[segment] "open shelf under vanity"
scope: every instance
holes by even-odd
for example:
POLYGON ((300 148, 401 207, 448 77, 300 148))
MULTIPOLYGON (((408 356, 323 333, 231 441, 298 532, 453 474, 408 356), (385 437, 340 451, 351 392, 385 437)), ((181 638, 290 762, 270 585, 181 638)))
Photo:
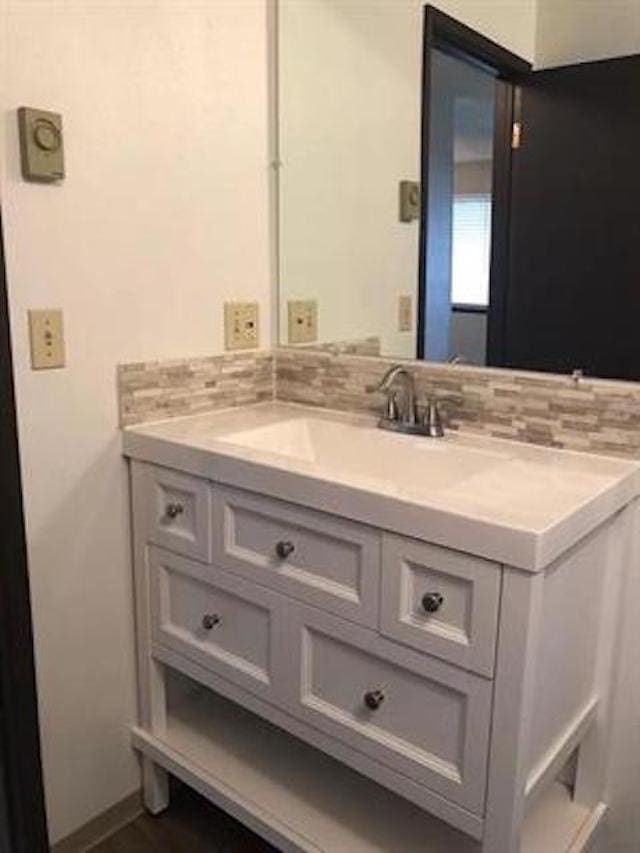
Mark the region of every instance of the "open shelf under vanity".
MULTIPOLYGON (((134 743, 143 753, 282 850, 369 852, 380 851, 443 853, 477 853, 480 844, 383 787, 263 719, 183 675, 167 669, 167 733, 161 739, 139 728, 134 731, 134 743)), ((577 853, 583 849, 582 836, 591 835, 590 811, 572 801, 568 787, 559 781, 549 786, 526 817, 521 853, 549 853, 553 849, 577 853)))

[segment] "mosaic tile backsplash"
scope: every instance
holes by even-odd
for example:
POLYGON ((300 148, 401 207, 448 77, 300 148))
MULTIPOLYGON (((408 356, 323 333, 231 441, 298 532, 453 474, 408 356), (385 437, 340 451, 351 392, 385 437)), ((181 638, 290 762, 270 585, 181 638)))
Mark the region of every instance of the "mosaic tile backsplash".
POLYGON ((120 422, 122 426, 205 412, 220 408, 244 405, 272 400, 274 395, 274 358, 272 353, 259 353, 251 352, 198 358, 136 363, 120 365, 117 372, 120 422))
POLYGON ((310 351, 315 352, 320 351, 336 355, 380 356, 381 352, 381 341, 379 337, 373 336, 357 340, 308 344, 292 347, 298 350, 310 351))
MULTIPOLYGON (((569 377, 503 370, 441 365, 413 361, 410 365, 414 374, 419 399, 431 394, 443 401, 442 409, 450 428, 470 433, 477 433, 553 447, 634 457, 640 456, 640 383, 582 379, 577 384, 569 377)), ((382 395, 369 393, 366 388, 377 383, 392 362, 388 359, 339 356, 323 353, 300 352, 284 349, 276 353, 276 392, 278 399, 341 410, 380 413, 384 399, 382 395)))
MULTIPOLYGON (((546 446, 640 458, 640 383, 582 379, 577 384, 569 377, 522 372, 407 362, 415 376, 419 399, 431 394, 440 399, 449 428, 468 433, 478 433, 546 446)), ((282 349, 272 353, 233 354, 192 359, 120 365, 118 371, 120 419, 123 426, 271 400, 281 400, 346 411, 380 413, 383 403, 382 395, 369 393, 367 388, 377 383, 393 361, 378 357, 367 357, 301 349, 282 349)))

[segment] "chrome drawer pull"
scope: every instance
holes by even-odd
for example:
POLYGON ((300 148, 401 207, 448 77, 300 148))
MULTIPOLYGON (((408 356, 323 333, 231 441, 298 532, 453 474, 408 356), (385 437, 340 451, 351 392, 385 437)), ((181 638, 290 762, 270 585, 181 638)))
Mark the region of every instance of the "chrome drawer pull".
POLYGON ((434 592, 424 594, 422 601, 422 605, 425 611, 429 613, 434 613, 439 610, 444 602, 444 597, 441 593, 434 592))
POLYGON ((202 627, 208 631, 213 629, 221 620, 219 614, 205 614, 202 620, 202 627))
POLYGON ((288 541, 279 541, 276 545, 276 553, 279 558, 284 559, 288 558, 295 551, 295 547, 293 543, 288 541))
POLYGON ((184 513, 184 507, 182 503, 176 502, 168 503, 165 510, 166 516, 170 519, 174 519, 184 513))
POLYGON ((364 696, 364 703, 369 710, 377 710, 381 705, 385 699, 385 695, 382 690, 378 689, 366 692, 364 696))

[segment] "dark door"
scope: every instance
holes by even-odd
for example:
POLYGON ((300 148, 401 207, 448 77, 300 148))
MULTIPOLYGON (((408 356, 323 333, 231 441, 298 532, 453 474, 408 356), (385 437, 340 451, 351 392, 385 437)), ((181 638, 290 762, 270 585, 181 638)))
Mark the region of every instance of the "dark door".
POLYGON ((521 89, 522 138, 520 148, 513 152, 510 245, 510 272, 506 295, 501 359, 493 360, 505 366, 564 372, 582 368, 588 375, 640 379, 640 128, 640 55, 534 72, 521 89))
POLYGON ((13 387, 11 352, 2 242, 2 229, 0 220, 0 551, 0 853, 45 853, 48 846, 41 772, 37 706, 33 657, 29 590, 13 387))

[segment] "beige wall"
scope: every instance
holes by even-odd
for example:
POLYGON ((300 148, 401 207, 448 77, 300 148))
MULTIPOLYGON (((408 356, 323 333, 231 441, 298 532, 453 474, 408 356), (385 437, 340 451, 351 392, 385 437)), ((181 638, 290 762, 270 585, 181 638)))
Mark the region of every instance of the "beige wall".
POLYGON ((134 716, 134 673, 127 486, 116 419, 115 364, 120 361, 206 354, 222 350, 222 304, 225 297, 257 299, 261 304, 263 337, 269 330, 269 266, 267 212, 266 12, 264 0, 218 0, 197 4, 180 0, 36 3, 14 0, 1 6, 3 131, 2 188, 33 603, 46 789, 52 840, 62 837, 139 786, 137 767, 129 746, 128 727, 134 716), (14 109, 22 103, 64 112, 68 177, 62 186, 32 186, 19 180, 14 109), (25 311, 36 306, 61 306, 65 313, 68 353, 67 370, 33 374, 29 369, 25 311))
POLYGON ((620 56, 640 51, 640 0, 537 0, 536 66, 545 67, 620 56))

